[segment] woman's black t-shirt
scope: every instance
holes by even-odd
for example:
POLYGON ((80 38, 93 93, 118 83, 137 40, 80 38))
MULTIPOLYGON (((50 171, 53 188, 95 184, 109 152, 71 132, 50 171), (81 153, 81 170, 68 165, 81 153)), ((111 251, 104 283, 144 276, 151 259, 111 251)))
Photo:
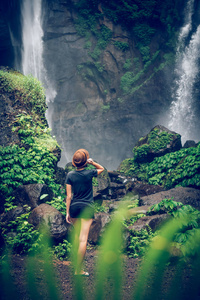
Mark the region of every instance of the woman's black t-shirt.
POLYGON ((84 169, 80 171, 72 171, 68 173, 66 180, 66 184, 68 184, 72 186, 73 197, 71 201, 71 205, 81 202, 86 204, 89 205, 93 203, 93 192, 92 179, 93 177, 97 177, 97 171, 98 170, 94 169, 88 170, 84 169))

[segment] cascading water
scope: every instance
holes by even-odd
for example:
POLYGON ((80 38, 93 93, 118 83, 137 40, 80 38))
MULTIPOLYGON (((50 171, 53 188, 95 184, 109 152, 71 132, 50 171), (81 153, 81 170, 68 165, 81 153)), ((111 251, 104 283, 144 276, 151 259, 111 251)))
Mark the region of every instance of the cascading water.
MULTIPOLYGON (((53 102, 56 95, 56 90, 52 86, 47 76, 46 70, 43 63, 43 39, 42 18, 42 0, 33 1, 31 0, 23 0, 22 11, 22 38, 23 42, 22 65, 22 70, 24 75, 32 75, 42 82, 46 92, 46 96, 47 102, 53 102)), ((47 109, 47 115, 46 115, 49 126, 51 127, 51 116, 47 109)))
POLYGON ((179 36, 176 55, 175 74, 176 79, 175 82, 175 87, 172 96, 173 100, 171 104, 170 111, 169 121, 167 127, 181 134, 183 143, 187 140, 196 139, 198 140, 200 138, 195 130, 195 122, 197 122, 197 119, 195 115, 195 111, 194 102, 195 102, 194 87, 198 76, 199 70, 198 62, 200 57, 200 24, 197 28, 196 31, 192 33, 192 19, 194 3, 194 0, 189 0, 186 7, 185 16, 185 25, 181 28, 179 36), (189 44, 188 39, 190 39, 189 44))

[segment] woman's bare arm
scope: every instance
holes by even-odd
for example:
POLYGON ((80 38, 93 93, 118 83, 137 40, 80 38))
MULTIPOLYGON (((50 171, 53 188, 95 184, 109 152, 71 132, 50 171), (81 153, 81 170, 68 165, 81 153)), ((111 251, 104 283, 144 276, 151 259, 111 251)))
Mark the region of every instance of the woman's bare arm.
POLYGON ((69 210, 71 202, 72 196, 72 189, 71 185, 67 184, 66 185, 66 191, 67 195, 66 200, 66 220, 68 223, 72 223, 70 217, 69 210))
POLYGON ((92 158, 90 158, 87 160, 87 164, 88 163, 92 165, 97 169, 97 173, 98 175, 102 173, 104 171, 104 167, 99 164, 95 162, 94 162, 92 158))

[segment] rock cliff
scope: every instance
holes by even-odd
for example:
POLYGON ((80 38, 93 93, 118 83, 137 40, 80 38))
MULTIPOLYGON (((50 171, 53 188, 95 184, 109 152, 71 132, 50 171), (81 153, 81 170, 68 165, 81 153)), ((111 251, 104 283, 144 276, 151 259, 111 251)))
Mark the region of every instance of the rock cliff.
MULTIPOLYGON (((144 5, 144 1, 136 1, 132 14, 120 8, 121 2, 116 2, 117 9, 113 14, 114 6, 113 1, 108 1, 43 0, 44 60, 49 79, 54 82, 57 93, 54 102, 48 103, 48 114, 53 133, 63 149, 63 153, 60 165, 63 166, 71 160, 72 155, 77 148, 87 148, 93 157, 110 169, 115 169, 124 158, 130 157, 136 141, 158 123, 162 124, 161 117, 167 111, 172 100, 170 90, 173 78, 173 64, 175 44, 177 33, 183 21, 183 13, 186 1, 179 0, 163 2, 159 0, 155 1, 148 1, 148 5, 144 5)), ((11 0, 7 1, 3 0, 0 9, 1 18, 0 29, 2 33, 0 48, 1 64, 12 66, 20 65, 22 44, 21 37, 20 6, 22 1, 11 0)))
POLYGON ((7 0, 2 0, 0 4, 0 66, 8 66, 12 68, 20 69, 21 51, 22 47, 21 32, 21 24, 20 20, 21 12, 21 0, 13 0, 5 1, 7 0))
POLYGON ((61 163, 65 164, 66 160, 70 160, 73 153, 77 148, 83 147, 89 150, 91 154, 110 169, 116 168, 125 157, 130 157, 132 149, 139 137, 147 133, 149 129, 156 125, 159 117, 168 109, 171 99, 169 88, 171 81, 166 77, 167 72, 172 72, 172 60, 166 59, 166 54, 173 50, 166 47, 166 33, 163 28, 158 28, 151 42, 148 65, 138 49, 134 35, 129 28, 124 28, 119 24, 115 24, 105 16, 102 6, 98 5, 99 18, 94 20, 95 32, 91 32, 91 28, 84 28, 85 23, 80 18, 80 13, 77 9, 75 1, 51 1, 46 4, 46 9, 44 25, 45 65, 57 88, 57 95, 53 103, 48 103, 49 111, 53 111, 51 121, 53 132, 65 153, 62 158, 61 163))

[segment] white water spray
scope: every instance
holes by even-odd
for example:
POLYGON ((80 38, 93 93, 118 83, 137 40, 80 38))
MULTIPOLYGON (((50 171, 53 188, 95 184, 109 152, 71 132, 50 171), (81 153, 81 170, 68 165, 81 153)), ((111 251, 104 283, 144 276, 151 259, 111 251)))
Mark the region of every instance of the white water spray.
POLYGON ((183 143, 184 142, 189 139, 195 139, 193 132, 195 125, 194 123, 196 118, 193 105, 194 105, 194 97, 193 90, 199 71, 198 65, 198 61, 200 57, 200 25, 191 37, 189 44, 185 47, 186 39, 191 35, 192 25, 192 19, 194 0, 189 0, 186 10, 187 16, 186 14, 185 22, 184 26, 181 28, 179 36, 176 56, 175 75, 176 75, 175 88, 173 95, 172 94, 173 100, 170 109, 170 119, 167 127, 181 134, 183 143))
MULTIPOLYGON (((32 75, 42 82, 46 92, 46 98, 47 102, 53 102, 56 95, 56 91, 53 87, 48 78, 46 70, 44 66, 43 59, 43 31, 41 23, 42 23, 42 4, 41 0, 23 0, 22 11, 23 45, 22 62, 22 66, 23 74, 27 75, 31 74, 32 75)), ((51 128, 51 118, 47 112, 47 120, 51 128)))
POLYGON ((185 40, 190 32, 192 28, 192 18, 193 12, 194 0, 189 0, 186 7, 185 12, 185 17, 184 24, 180 31, 178 39, 177 53, 181 54, 180 53, 185 44, 185 40))

